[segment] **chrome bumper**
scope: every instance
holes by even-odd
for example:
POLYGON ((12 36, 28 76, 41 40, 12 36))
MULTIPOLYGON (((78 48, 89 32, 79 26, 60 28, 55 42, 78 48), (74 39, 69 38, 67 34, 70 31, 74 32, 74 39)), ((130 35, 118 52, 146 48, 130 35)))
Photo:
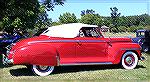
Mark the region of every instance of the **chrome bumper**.
POLYGON ((2 53, 3 58, 2 61, 4 65, 12 65, 14 61, 12 60, 14 59, 9 59, 3 54, 2 53))
POLYGON ((145 57, 141 56, 140 59, 142 61, 146 60, 145 59, 145 57))

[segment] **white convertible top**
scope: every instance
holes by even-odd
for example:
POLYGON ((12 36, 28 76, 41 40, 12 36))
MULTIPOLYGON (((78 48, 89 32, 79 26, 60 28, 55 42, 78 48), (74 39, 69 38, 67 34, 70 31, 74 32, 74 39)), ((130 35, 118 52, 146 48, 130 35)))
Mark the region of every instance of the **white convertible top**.
POLYGON ((99 27, 96 25, 91 25, 79 23, 71 23, 67 24, 64 24, 56 26, 49 27, 46 31, 45 31, 40 35, 45 35, 53 37, 61 37, 68 38, 72 38, 76 37, 79 33, 79 30, 83 27, 99 27))

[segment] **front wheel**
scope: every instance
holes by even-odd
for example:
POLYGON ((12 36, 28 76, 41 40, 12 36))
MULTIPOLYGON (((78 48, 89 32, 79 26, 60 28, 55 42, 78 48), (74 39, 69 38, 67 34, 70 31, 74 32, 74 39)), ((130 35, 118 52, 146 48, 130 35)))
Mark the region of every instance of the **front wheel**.
POLYGON ((123 55, 122 60, 121 62, 123 67, 126 69, 134 69, 138 63, 138 59, 137 55, 133 52, 129 51, 130 52, 127 52, 123 55))
POLYGON ((32 67, 32 71, 37 75, 42 76, 46 76, 52 73, 54 69, 54 66, 45 66, 37 65, 33 65, 32 67))

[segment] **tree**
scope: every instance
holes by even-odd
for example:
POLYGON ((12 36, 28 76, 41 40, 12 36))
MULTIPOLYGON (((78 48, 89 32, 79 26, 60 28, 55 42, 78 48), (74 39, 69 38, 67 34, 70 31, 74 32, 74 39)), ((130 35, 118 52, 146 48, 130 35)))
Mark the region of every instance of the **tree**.
POLYGON ((101 24, 109 27, 111 26, 111 18, 109 17, 104 17, 103 15, 102 20, 103 23, 101 24))
POLYGON ((95 14, 95 11, 92 9, 89 10, 89 9, 85 10, 82 10, 81 12, 81 16, 88 14, 95 14))
POLYGON ((62 14, 64 15, 60 15, 59 19, 60 23, 66 24, 69 23, 77 23, 78 21, 74 13, 70 14, 72 13, 67 12, 65 13, 62 14))
POLYGON ((88 9, 86 10, 82 10, 81 13, 81 17, 80 21, 81 23, 90 24, 101 26, 102 26, 102 22, 103 24, 102 19, 102 18, 99 14, 95 14, 95 11, 92 9, 88 9))
POLYGON ((65 0, 41 0, 40 4, 41 2, 42 6, 43 4, 44 6, 47 10, 48 11, 52 10, 52 12, 56 4, 57 5, 63 5, 65 0))
POLYGON ((101 16, 98 14, 87 14, 82 16, 81 17, 80 23, 81 22, 82 23, 95 25, 102 26, 102 22, 103 24, 101 16))
MULTIPOLYGON (((112 24, 113 24, 115 29, 116 29, 116 32, 120 31, 119 30, 117 27, 118 19, 121 14, 122 13, 118 13, 118 9, 115 7, 109 9, 113 12, 111 12, 112 24)), ((110 27, 110 33, 111 31, 112 27, 111 29, 110 27)))
POLYGON ((2 22, 2 23, 1 27, 2 26, 0 30, 4 30, 10 32, 11 32, 16 29, 21 29, 23 31, 27 31, 29 29, 34 29, 36 26, 37 28, 42 26, 43 25, 48 25, 48 23, 52 22, 50 21, 52 20, 47 18, 46 8, 49 12, 49 10, 53 10, 54 6, 57 5, 61 5, 65 4, 62 2, 65 0, 39 0, 42 2, 40 2, 37 0, 1 0, 0 3, 0 22, 2 22))

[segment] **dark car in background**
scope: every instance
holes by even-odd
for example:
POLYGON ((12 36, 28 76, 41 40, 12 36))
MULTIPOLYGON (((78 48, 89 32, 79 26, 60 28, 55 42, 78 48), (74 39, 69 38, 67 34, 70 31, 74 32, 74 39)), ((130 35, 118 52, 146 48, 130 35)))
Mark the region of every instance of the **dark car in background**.
POLYGON ((21 34, 22 33, 16 32, 12 33, 14 34, 2 33, 0 35, 0 54, 5 54, 7 50, 7 48, 6 47, 11 44, 16 42, 17 41, 22 38, 24 38, 26 37, 21 34))
POLYGON ((146 52, 150 51, 150 30, 143 29, 141 30, 137 30, 136 33, 136 37, 132 39, 133 41, 133 42, 137 43, 142 47, 142 51, 145 52, 146 52))

